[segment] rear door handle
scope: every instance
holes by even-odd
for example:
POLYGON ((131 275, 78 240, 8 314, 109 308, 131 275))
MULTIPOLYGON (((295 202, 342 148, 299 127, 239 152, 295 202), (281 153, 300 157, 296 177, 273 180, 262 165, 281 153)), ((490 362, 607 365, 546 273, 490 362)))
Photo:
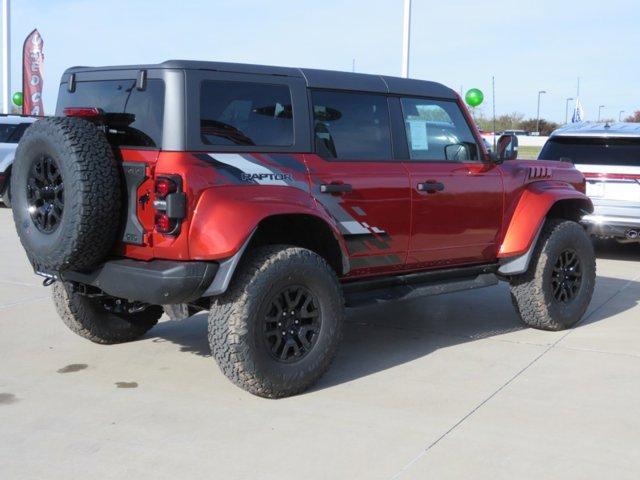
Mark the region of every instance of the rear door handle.
POLYGON ((332 183, 328 184, 320 184, 320 193, 346 193, 352 191, 352 185, 345 183, 332 183))
POLYGON ((440 182, 430 180, 422 183, 418 183, 417 190, 421 192, 431 193, 435 193, 439 191, 443 191, 445 188, 444 184, 440 182))

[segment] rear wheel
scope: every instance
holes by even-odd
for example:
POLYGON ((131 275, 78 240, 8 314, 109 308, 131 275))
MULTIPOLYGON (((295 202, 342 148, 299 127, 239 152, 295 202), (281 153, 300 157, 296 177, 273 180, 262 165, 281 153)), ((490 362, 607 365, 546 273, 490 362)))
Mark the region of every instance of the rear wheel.
POLYGON ((523 322, 531 327, 547 330, 561 330, 571 327, 582 318, 591 300, 595 283, 596 270, 594 249, 588 236, 580 225, 571 221, 553 219, 547 221, 540 236, 527 272, 510 279, 512 301, 523 322))
POLYGON ((258 248, 240 266, 230 290, 213 300, 209 317, 209 340, 213 356, 226 376, 238 386, 258 396, 276 398, 298 394, 312 386, 328 368, 334 356, 341 336, 345 302, 336 275, 323 258, 306 249, 282 246, 258 248))
POLYGON ((4 204, 7 208, 11 208, 12 204, 11 203, 11 194, 10 187, 11 179, 9 171, 7 174, 6 182, 3 194, 1 199, 4 204))
POLYGON ((132 304, 124 300, 107 297, 91 297, 77 292, 71 283, 57 281, 52 288, 52 296, 58 313, 67 327, 79 336, 100 344, 112 344, 128 342, 139 338, 156 325, 163 312, 162 306, 147 306, 132 304))

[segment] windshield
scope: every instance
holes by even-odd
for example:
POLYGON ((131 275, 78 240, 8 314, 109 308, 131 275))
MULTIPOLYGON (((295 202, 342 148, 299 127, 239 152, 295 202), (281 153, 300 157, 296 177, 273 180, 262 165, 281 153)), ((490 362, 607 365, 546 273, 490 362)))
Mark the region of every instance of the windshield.
POLYGON ((624 165, 640 166, 640 138, 628 138, 580 137, 569 137, 557 136, 549 139, 541 151, 538 158, 542 160, 569 160, 576 164, 590 164, 626 166, 624 165))
POLYGON ((131 120, 126 126, 119 125, 116 132, 110 132, 109 140, 119 146, 152 147, 161 147, 164 106, 164 81, 157 79, 148 79, 145 90, 138 90, 134 79, 128 80, 109 80, 85 82, 78 81, 74 92, 69 92, 66 83, 60 85, 56 115, 62 115, 65 107, 96 107, 101 109, 106 113, 126 113, 132 115, 131 120))

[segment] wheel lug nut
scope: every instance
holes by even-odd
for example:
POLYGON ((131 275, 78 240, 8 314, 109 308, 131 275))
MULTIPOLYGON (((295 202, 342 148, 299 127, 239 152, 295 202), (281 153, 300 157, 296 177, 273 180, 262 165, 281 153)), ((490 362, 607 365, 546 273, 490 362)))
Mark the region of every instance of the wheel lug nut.
POLYGON ((286 331, 282 331, 282 335, 285 336, 286 335, 286 331))
POLYGON ((294 331, 292 330, 290 330, 290 334, 294 334, 294 331))
POLYGON ((295 314, 295 311, 292 310, 290 314, 293 315, 295 314))
POLYGON ((286 312, 282 312, 282 316, 286 316, 288 314, 286 312))
POLYGON ((278 322, 278 326, 281 327, 282 326, 282 322, 278 322))
POLYGON ((294 322, 296 325, 299 324, 299 320, 295 320, 295 322, 294 322))

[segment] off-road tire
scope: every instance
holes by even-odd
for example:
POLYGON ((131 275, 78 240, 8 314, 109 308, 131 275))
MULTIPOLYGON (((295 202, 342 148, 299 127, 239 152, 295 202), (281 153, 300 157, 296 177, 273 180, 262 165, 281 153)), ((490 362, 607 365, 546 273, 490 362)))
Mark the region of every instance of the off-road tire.
POLYGON ((537 329, 557 331, 572 327, 582 318, 591 300, 595 284, 596 270, 594 249, 588 236, 582 227, 576 222, 558 219, 550 219, 544 224, 527 271, 523 274, 511 277, 510 284, 512 302, 522 321, 527 325, 537 329), (580 261, 582 276, 582 282, 574 298, 568 302, 561 302, 554 297, 552 285, 552 272, 556 261, 561 253, 569 248, 576 253, 580 261))
POLYGON ((82 337, 99 344, 113 344, 129 342, 139 338, 156 325, 163 313, 162 306, 149 306, 145 310, 135 313, 122 312, 118 313, 106 310, 98 298, 94 298, 83 295, 75 291, 71 283, 58 281, 52 287, 52 296, 57 311, 66 326, 72 331, 82 337))
POLYGON ((259 248, 252 252, 241 263, 230 287, 226 293, 213 299, 209 315, 209 340, 212 354, 224 374, 235 384, 253 394, 268 398, 279 398, 299 394, 313 385, 328 369, 334 357, 341 337, 344 312, 344 300, 340 285, 334 272, 324 259, 311 251, 301 248, 279 245, 259 248), (291 285, 301 285, 315 295, 320 305, 321 328, 315 344, 304 357, 294 363, 280 363, 269 354, 269 350, 261 336, 263 319, 260 314, 265 304, 277 291, 291 285))
POLYGON ((7 173, 6 183, 4 189, 1 200, 4 204, 6 208, 10 208, 12 207, 11 198, 10 184, 11 185, 10 169, 7 173))
POLYGON ((104 134, 93 124, 83 119, 70 117, 54 117, 37 121, 27 129, 18 146, 12 170, 11 193, 14 221, 22 244, 35 269, 47 272, 58 272, 66 270, 88 270, 102 261, 113 246, 120 228, 121 179, 113 151, 104 134), (61 193, 63 208, 61 216, 53 232, 45 232, 38 228, 30 211, 33 207, 28 198, 28 180, 33 181, 32 165, 44 158, 54 161, 60 175, 62 187, 61 193))

